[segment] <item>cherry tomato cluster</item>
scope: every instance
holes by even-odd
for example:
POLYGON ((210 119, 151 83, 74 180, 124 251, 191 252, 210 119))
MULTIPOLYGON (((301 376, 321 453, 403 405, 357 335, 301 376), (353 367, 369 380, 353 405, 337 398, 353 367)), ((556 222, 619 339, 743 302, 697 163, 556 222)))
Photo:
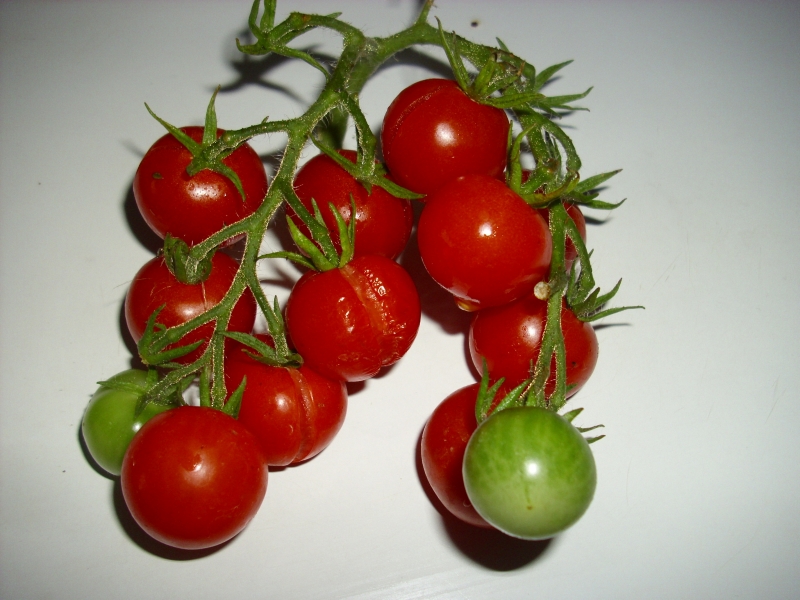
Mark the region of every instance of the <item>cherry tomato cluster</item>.
MULTIPOLYGON (((582 429, 570 425, 578 410, 559 415, 557 410, 588 381, 598 359, 597 339, 589 321, 620 309, 600 310, 616 291, 601 295, 593 288, 582 205, 610 209, 593 190, 614 173, 579 181, 577 157, 568 138, 533 105, 549 113, 586 94, 547 99, 538 90, 563 64, 539 74, 506 50, 472 46, 464 54, 483 61, 476 79, 468 79, 457 43, 437 29, 456 79, 425 79, 404 89, 387 108, 380 135, 385 165, 376 158, 377 139, 370 132, 356 98, 337 78, 366 81, 360 69, 375 68, 373 53, 386 57, 397 40, 370 40, 335 16, 301 15, 284 25, 299 34, 311 27, 329 27, 345 34, 345 45, 363 44, 359 52, 345 51, 332 74, 312 56, 273 40, 275 0, 264 0, 264 15, 257 19, 260 0, 255 0, 250 25, 257 42, 239 49, 252 54, 286 52, 324 71, 329 82, 305 117, 227 132, 217 127, 213 95, 203 127, 176 128, 151 113, 169 131, 144 154, 132 187, 142 218, 164 241, 164 248, 133 276, 125 301, 125 319, 145 369, 130 369, 100 383, 83 416, 84 444, 99 467, 120 479, 123 496, 133 518, 152 538, 181 549, 216 547, 239 533, 257 512, 266 493, 269 468, 302 463, 323 451, 340 431, 348 406, 347 383, 367 380, 405 356, 420 326, 421 304, 412 277, 397 263, 414 229, 411 199, 424 203, 416 229, 420 256, 431 278, 454 296, 454 306, 474 313, 469 333, 470 356, 482 380, 452 393, 432 414, 422 434, 422 461, 429 484, 447 509, 465 522, 529 539, 553 536, 573 524, 589 506, 596 482, 595 463, 582 429), (258 260, 291 258, 304 270, 283 307, 267 300, 255 271, 258 260), (246 142, 253 135, 277 131, 290 133, 282 164, 270 184, 260 156, 246 142), (260 241, 281 205, 295 247, 259 256, 260 241), (358 134, 358 150, 342 150, 326 136, 324 116, 353 117, 358 134), (322 151, 297 170, 297 160, 308 139, 322 151), (521 152, 532 154, 534 170, 521 169, 521 152), (259 310, 266 320, 267 332, 254 331, 259 310), (187 400, 194 385, 198 401, 187 400)), ((437 32, 425 20, 433 2, 428 2, 407 37, 428 43, 437 32)))

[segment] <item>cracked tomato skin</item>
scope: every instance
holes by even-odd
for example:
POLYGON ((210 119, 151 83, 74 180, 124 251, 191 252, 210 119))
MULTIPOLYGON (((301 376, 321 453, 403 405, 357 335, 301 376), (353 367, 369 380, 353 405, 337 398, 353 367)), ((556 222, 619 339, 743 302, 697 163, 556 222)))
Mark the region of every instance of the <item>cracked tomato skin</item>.
MULTIPOLYGON (((162 256, 156 257, 147 262, 135 276, 129 288, 125 302, 125 318, 132 337, 137 344, 143 335, 150 315, 161 305, 166 305, 159 314, 156 322, 168 328, 185 323, 217 305, 228 291, 240 266, 232 257, 217 251, 213 256, 210 276, 201 284, 186 284, 179 282, 169 270, 162 256)), ((256 317, 256 300, 248 288, 242 295, 232 310, 227 330, 248 333, 252 330, 256 317)), ((214 321, 202 325, 184 336, 178 343, 169 345, 166 349, 189 344, 201 339, 207 340, 193 351, 174 361, 183 364, 188 364, 200 357, 213 333, 214 321)))
MULTIPOLYGON (((238 175, 245 195, 244 200, 233 182, 222 174, 205 169, 190 177, 185 170, 193 158, 191 152, 172 135, 168 133, 154 143, 144 156, 137 170, 133 184, 134 197, 144 219, 151 229, 162 238, 168 233, 190 245, 195 245, 221 229, 254 213, 261 204, 268 190, 268 179, 261 159, 252 147, 245 143, 221 161, 238 175)), ((196 142, 202 141, 203 127, 191 126, 180 129, 196 142)), ((217 137, 225 132, 218 128, 217 137)))
POLYGON ((443 79, 427 79, 413 84, 402 91, 389 106, 384 118, 381 137, 384 158, 393 180, 403 187, 418 193, 429 195, 454 178, 469 174, 479 174, 498 179, 506 168, 509 121, 503 110, 475 102, 459 86, 455 81, 443 79))
MULTIPOLYGON (((329 205, 333 204, 346 223, 351 221, 351 194, 356 206, 355 256, 378 254, 394 260, 403 251, 410 236, 413 223, 413 213, 410 201, 393 196, 378 186, 373 185, 371 193, 336 162, 324 153, 314 157, 297 172, 293 186, 302 204, 313 214, 312 198, 316 201, 337 251, 341 251, 337 225, 329 205)), ((304 234, 309 237, 309 231, 291 208, 287 206, 287 214, 304 234)), ((355 162, 357 154, 351 150, 338 150, 340 154, 351 162, 355 162)))
POLYGON ((283 466, 307 460, 317 455, 329 445, 343 424, 347 407, 347 391, 344 382, 323 377, 304 365, 299 368, 268 366, 242 351, 242 345, 230 345, 225 361, 225 381, 228 392, 232 393, 246 376, 246 384, 237 420, 248 428, 260 442, 268 464, 272 466, 283 466))
POLYGON ((461 520, 474 526, 492 528, 475 510, 468 498, 463 480, 462 469, 464 454, 470 438, 477 428, 477 421, 475 415, 475 406, 480 384, 473 384, 455 391, 442 401, 433 412, 424 427, 421 439, 421 457, 424 473, 435 494, 449 512, 461 520))
POLYGON ((182 406, 157 415, 148 421, 134 437, 125 455, 121 472, 121 485, 124 499, 134 519, 150 536, 163 543, 181 549, 201 549, 216 546, 229 540, 242 531, 259 509, 266 492, 268 477, 268 466, 259 443, 246 427, 221 411, 206 407, 182 406))
POLYGON ((505 304, 531 293, 537 282, 547 279, 552 251, 552 240, 546 221, 520 197, 499 180, 479 175, 470 175, 453 180, 428 199, 419 220, 417 234, 421 259, 431 277, 442 287, 452 293, 461 309, 473 310, 505 304))
MULTIPOLYGON (((473 364, 480 374, 483 369, 484 360, 492 382, 505 377, 505 384, 512 387, 518 385, 530 377, 531 363, 535 364, 539 355, 547 314, 547 302, 532 295, 505 305, 486 309, 474 314, 469 333, 469 349, 473 364)), ((599 348, 596 335, 591 324, 580 321, 575 314, 562 304, 561 319, 565 345, 567 397, 573 396, 588 381, 597 363, 599 348)), ((545 385, 545 393, 550 396, 555 388, 555 358, 552 359, 550 376, 545 385)))
POLYGON ((356 258, 343 267, 323 272, 309 271, 298 280, 290 295, 286 307, 286 326, 293 344, 310 368, 327 378, 351 382, 364 380, 376 375, 381 368, 394 364, 407 352, 416 336, 420 324, 421 310, 418 294, 411 277, 402 267, 390 259, 375 254, 356 258))
POLYGON ((467 445, 463 466, 463 477, 468 496, 476 510, 485 520, 508 535, 524 539, 545 539, 555 536, 574 524, 588 509, 596 489, 596 465, 588 443, 574 426, 556 412, 534 407, 514 407, 495 413, 480 424, 467 445))

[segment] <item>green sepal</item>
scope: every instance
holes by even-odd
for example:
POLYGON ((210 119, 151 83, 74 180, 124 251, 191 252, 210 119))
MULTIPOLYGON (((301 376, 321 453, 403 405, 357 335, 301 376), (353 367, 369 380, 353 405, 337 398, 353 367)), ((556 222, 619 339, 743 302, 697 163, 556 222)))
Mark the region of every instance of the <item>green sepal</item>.
POLYGON ((157 371, 153 369, 148 369, 147 387, 143 390, 134 410, 134 415, 138 417, 145 409, 150 404, 157 404, 162 406, 177 407, 185 404, 183 397, 183 393, 193 381, 194 377, 190 376, 181 380, 175 385, 170 386, 157 393, 152 393, 159 380, 157 371))
POLYGON ((568 422, 572 423, 573 421, 584 409, 582 408, 577 408, 569 411, 560 416, 564 417, 568 422))
POLYGON ((330 158, 346 171, 367 189, 371 194, 370 185, 376 185, 396 197, 409 200, 422 199, 426 195, 413 192, 397 184, 386 177, 388 173, 383 165, 379 162, 372 161, 373 165, 372 172, 367 174, 360 172, 357 164, 352 162, 343 156, 332 147, 317 136, 312 136, 311 141, 319 150, 330 158))
POLYGON ((356 224, 357 220, 355 200, 350 193, 350 201, 351 213, 350 223, 347 224, 333 203, 329 203, 329 208, 336 222, 340 243, 341 251, 338 264, 338 267, 343 267, 353 259, 355 251, 356 235, 356 224))
POLYGON ((575 193, 581 194, 590 192, 604 183, 622 171, 622 169, 618 169, 613 171, 598 174, 587 178, 581 181, 575 188, 575 193))
POLYGON ((238 418, 239 410, 240 410, 247 379, 245 375, 241 382, 234 392, 229 397, 221 409, 221 411, 235 419, 238 418))
POLYGON ((256 260, 278 258, 286 259, 296 263, 310 270, 316 270, 315 265, 305 256, 296 252, 286 251, 278 251, 275 252, 259 255, 256 260))
POLYGON ((116 390, 125 391, 136 394, 145 393, 155 382, 153 375, 157 380, 157 371, 154 369, 147 369, 146 382, 144 385, 135 383, 124 377, 119 376, 122 374, 117 374, 106 380, 97 382, 97 385, 111 390, 116 390))
POLYGON ((221 334, 255 350, 255 353, 242 349, 243 352, 255 360, 269 366, 278 367, 292 367, 297 368, 301 366, 303 361, 300 355, 296 353, 290 353, 287 358, 281 358, 275 349, 252 335, 240 332, 234 332, 228 331, 221 334))
MULTIPOLYGON (((339 258, 329 232, 323 218, 315 201, 312 198, 312 207, 314 214, 308 211, 302 203, 291 185, 288 185, 284 191, 284 195, 288 204, 309 231, 313 240, 318 244, 318 249, 329 263, 333 264, 337 263, 339 258)), ((306 236, 301 234, 302 238, 309 240, 306 236)), ((290 222, 290 234, 291 228, 294 224, 290 222)))
POLYGON ((466 92, 471 89, 470 77, 458 51, 458 39, 454 32, 451 40, 448 40, 446 35, 442 27, 441 21, 436 17, 441 42, 454 75, 455 79, 461 88, 466 92))
POLYGON ((585 438, 588 444, 592 444, 606 437, 605 435, 602 435, 593 437, 587 438, 585 438))
POLYGON ((148 104, 145 102, 145 106, 150 115, 156 120, 185 147, 195 156, 201 151, 202 145, 193 140, 193 139, 184 132, 162 119, 152 111, 148 104))
POLYGON ((530 384, 530 380, 527 380, 520 384, 509 392, 504 397, 497 405, 492 412, 492 414, 496 414, 496 413, 511 407, 521 406, 523 396, 527 388, 530 384))
POLYGON ((489 386, 489 375, 485 360, 483 362, 483 372, 476 400, 475 413, 476 419, 478 424, 482 423, 488 416, 496 394, 505 379, 501 378, 491 386, 489 386))
POLYGON ((338 267, 338 257, 336 257, 336 262, 327 257, 313 242, 300 231, 291 218, 287 216, 287 224, 292 238, 296 245, 308 256, 312 268, 318 271, 327 271, 338 267))
MULTIPOLYGON (((185 170, 190 177, 205 169, 211 170, 229 179, 237 189, 242 200, 246 199, 240 178, 231 168, 224 164, 222 160, 232 153, 236 148, 218 149, 216 143, 217 139, 217 119, 215 109, 215 99, 220 88, 218 86, 213 93, 206 111, 202 142, 199 144, 178 128, 168 123, 156 115, 145 102, 145 106, 149 113, 171 133, 194 157, 185 170)), ((248 140, 244 139, 239 142, 240 146, 248 140)))
POLYGON ((198 260, 192 256, 190 247, 182 240, 174 237, 167 233, 164 240, 163 257, 167 267, 180 283, 195 285, 203 282, 211 275, 213 251, 205 255, 202 259, 198 260))
POLYGON ((571 190, 563 196, 562 201, 569 202, 581 206, 593 209, 604 210, 612 210, 622 205, 625 200, 615 203, 611 203, 596 199, 600 192, 596 189, 610 178, 619 173, 621 169, 599 174, 581 181, 571 190))
POLYGON ((531 85, 531 88, 535 90, 539 90, 552 80, 552 79, 556 73, 573 62, 573 60, 569 60, 546 68, 538 73, 531 85))
POLYGON ((600 428, 602 428, 605 426, 602 424, 592 426, 588 427, 578 427, 576 428, 579 432, 584 433, 600 428))
POLYGON ((137 346, 139 354, 144 364, 149 365, 162 365, 167 366, 176 359, 186 355, 198 348, 206 340, 202 339, 187 345, 174 348, 170 350, 162 350, 167 346, 178 341, 177 339, 171 339, 169 332, 163 325, 156 323, 156 318, 166 305, 164 304, 154 310, 148 319, 144 332, 137 346))

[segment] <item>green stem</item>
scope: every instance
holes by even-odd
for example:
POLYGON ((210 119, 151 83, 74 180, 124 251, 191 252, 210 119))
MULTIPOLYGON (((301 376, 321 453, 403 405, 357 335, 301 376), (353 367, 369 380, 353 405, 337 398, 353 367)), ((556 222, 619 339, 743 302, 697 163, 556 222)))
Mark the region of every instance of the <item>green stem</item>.
MULTIPOLYGON (((262 204, 254 214, 223 229, 191 249, 190 257, 199 262, 224 241, 240 235, 246 236, 245 250, 240 268, 229 291, 218 305, 187 323, 168 330, 170 339, 179 338, 203 324, 215 320, 215 333, 202 356, 192 364, 172 371, 161 382, 166 386, 199 370, 211 373, 210 393, 207 379, 204 383, 204 401, 217 408, 222 408, 226 396, 223 369, 225 339, 220 333, 225 331, 232 311, 241 294, 249 287, 261 309, 266 314, 278 357, 287 358, 290 353, 282 330, 271 317, 269 304, 260 286, 256 272, 260 243, 277 210, 285 202, 293 200, 292 184, 301 153, 313 133, 317 130, 326 143, 340 144, 349 118, 354 117, 359 131, 360 166, 367 165, 373 170, 375 139, 358 107, 358 96, 366 83, 379 67, 397 53, 416 45, 442 46, 444 42, 440 30, 426 21, 433 2, 428 0, 414 24, 398 33, 382 38, 371 38, 332 15, 313 15, 293 13, 284 21, 274 26, 275 2, 265 1, 263 18, 258 23, 260 0, 255 0, 249 19, 251 29, 257 41, 253 45, 238 46, 244 53, 262 55, 273 52, 302 60, 326 73, 326 83, 318 97, 301 117, 278 121, 265 121, 237 130, 229 130, 197 155, 190 169, 216 157, 223 156, 255 136, 274 133, 286 134, 287 141, 281 162, 262 204), (289 42, 314 28, 327 28, 342 35, 342 52, 332 73, 307 53, 288 47, 289 42)), ((543 82, 533 67, 504 50, 473 43, 456 35, 458 54, 479 70, 500 54, 517 66, 532 87, 541 86, 543 82)), ((563 287, 549 299, 545 341, 556 355, 558 386, 552 403, 560 403, 565 394, 563 338, 560 334, 560 310, 563 287)), ((579 163, 569 140, 561 129, 544 116, 535 113, 520 119, 524 124, 534 122, 560 142, 567 152, 567 168, 577 170, 579 163)), ((540 357, 534 388, 539 389, 544 404, 544 384, 550 364, 548 354, 546 370, 540 357)), ((552 265, 563 270, 563 247, 552 265)), ((563 246, 563 223, 560 228, 563 246)), ((557 283, 553 274, 551 284, 557 283)))

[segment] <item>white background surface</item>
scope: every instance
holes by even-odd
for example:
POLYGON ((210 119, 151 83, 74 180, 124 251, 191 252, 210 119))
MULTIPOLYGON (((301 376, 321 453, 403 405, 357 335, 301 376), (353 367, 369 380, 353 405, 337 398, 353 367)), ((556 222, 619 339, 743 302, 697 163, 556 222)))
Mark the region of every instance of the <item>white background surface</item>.
MULTIPOLYGON (((130 366, 130 352, 120 328, 121 304, 130 278, 152 254, 152 238, 142 233, 129 188, 142 153, 163 131, 144 111, 144 101, 173 124, 200 123, 213 87, 223 85, 217 104, 221 127, 231 128, 301 114, 320 82, 314 70, 297 62, 242 68, 232 40, 246 29, 248 1, 158 2, 0 1, 0 597, 5 598, 569 598, 790 598, 800 590, 800 447, 798 274, 800 201, 800 8, 796 2, 475 2, 440 0, 432 15, 473 40, 491 44, 496 36, 539 68, 574 58, 550 93, 570 93, 596 86, 584 103, 592 110, 567 120, 587 175, 622 167, 603 197, 628 203, 588 231, 598 282, 606 288, 624 277, 617 304, 645 304, 648 310, 613 315, 598 332, 602 350, 596 374, 570 405, 586 407, 579 424, 605 423, 607 438, 594 446, 600 479, 594 503, 576 527, 549 543, 524 543, 443 520, 421 486, 415 455, 418 436, 430 412, 447 394, 474 381, 463 352, 467 320, 422 274, 412 250, 404 262, 416 275, 426 310, 418 340, 401 363, 351 396, 347 421, 331 448, 306 465, 272 473, 263 508, 242 535, 218 551, 197 557, 167 550, 149 541, 126 516, 116 484, 90 467, 79 445, 79 420, 97 381, 130 366)), ((280 1, 278 13, 343 11, 343 17, 373 35, 386 35, 409 25, 417 9, 413 1, 280 1)), ((382 72, 364 91, 363 106, 376 130, 388 103, 401 88, 431 73, 419 67, 397 65, 382 72)), ((326 52, 336 52, 335 36, 310 36, 326 52)), ((281 139, 257 140, 262 154, 280 151, 281 139)))

